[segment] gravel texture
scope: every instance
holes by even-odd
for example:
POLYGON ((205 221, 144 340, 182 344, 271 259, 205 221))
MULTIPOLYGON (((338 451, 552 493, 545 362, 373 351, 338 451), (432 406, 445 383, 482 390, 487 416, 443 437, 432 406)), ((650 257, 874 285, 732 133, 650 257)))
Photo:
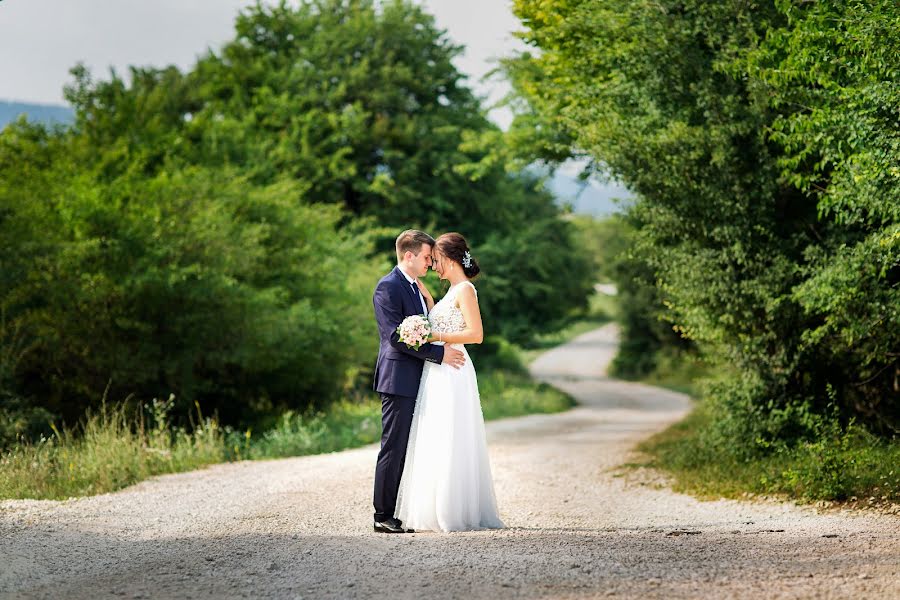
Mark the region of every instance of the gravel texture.
POLYGON ((0 504, 0 597, 5 598, 585 598, 900 598, 900 517, 869 512, 829 511, 779 502, 700 501, 671 491, 620 466, 632 459, 634 443, 683 416, 690 404, 685 396, 644 385, 610 380, 603 375, 617 343, 614 325, 590 332, 540 357, 533 366, 534 374, 573 394, 581 405, 567 413, 494 421, 487 427, 500 513, 509 528, 499 531, 389 535, 372 533, 370 499, 376 446, 327 455, 219 465, 195 472, 158 477, 113 494, 63 501, 7 501, 0 504))

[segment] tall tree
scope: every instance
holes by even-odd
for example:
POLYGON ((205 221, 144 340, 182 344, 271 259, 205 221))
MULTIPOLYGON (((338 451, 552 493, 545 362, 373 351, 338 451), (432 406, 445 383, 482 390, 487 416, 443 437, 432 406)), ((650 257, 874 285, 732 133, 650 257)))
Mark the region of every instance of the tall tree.
POLYGON ((709 355, 737 367, 740 377, 721 384, 715 394, 734 418, 722 422, 737 426, 751 446, 760 435, 790 435, 802 422, 803 406, 821 409, 835 399, 848 415, 862 416, 878 427, 897 427, 896 265, 896 188, 890 164, 897 159, 895 86, 888 82, 896 72, 897 12, 893 3, 787 2, 605 1, 517 0, 514 7, 527 29, 522 36, 541 51, 506 63, 530 110, 513 129, 531 152, 555 161, 565 147, 570 155, 586 154, 629 185, 642 199, 635 210, 641 259, 652 269, 667 318, 709 355), (849 307, 863 293, 873 294, 862 313, 849 307), (870 333, 862 348, 857 344, 863 327, 870 333), (850 250, 848 240, 870 240, 850 250))
POLYGON ((235 168, 259 185, 287 178, 295 182, 301 202, 334 203, 356 216, 371 217, 387 229, 378 249, 390 256, 393 236, 406 227, 463 232, 478 253, 484 250, 484 282, 497 293, 483 295, 487 312, 494 317, 494 329, 519 341, 557 326, 570 312, 584 306, 591 287, 588 259, 576 251, 569 225, 557 222, 561 213, 538 179, 522 172, 508 173, 500 162, 471 171, 471 165, 482 163, 487 151, 469 140, 500 131, 488 121, 478 100, 452 62, 461 51, 420 7, 408 1, 318 0, 297 5, 253 6, 237 17, 235 40, 201 58, 191 71, 133 69, 130 89, 117 77, 97 83, 81 68, 68 94, 78 111, 77 126, 107 158, 101 161, 103 173, 140 168, 149 173, 171 163, 235 168), (547 235, 556 244, 557 253, 535 252, 547 235), (557 268, 556 255, 565 255, 568 272, 557 268), (515 295, 512 281, 522 281, 522 292, 515 295))
POLYGON ((0 358, 13 348, 28 350, 0 363, 0 394, 72 419, 104 394, 115 400, 134 394, 140 400, 176 393, 183 418, 195 401, 234 424, 284 409, 324 405, 345 390, 375 360, 370 291, 400 229, 459 230, 469 238, 484 270, 482 305, 489 330, 520 340, 549 329, 583 304, 591 287, 589 260, 577 251, 570 227, 538 180, 495 164, 473 176, 465 166, 481 162, 484 151, 465 142, 484 131, 497 132, 451 62, 460 51, 418 6, 404 1, 322 0, 249 8, 237 18, 235 38, 220 50, 207 53, 188 71, 131 67, 130 76, 96 80, 80 65, 66 93, 77 113, 72 128, 54 130, 23 123, 0 132, 0 244, 2 248, 0 358))

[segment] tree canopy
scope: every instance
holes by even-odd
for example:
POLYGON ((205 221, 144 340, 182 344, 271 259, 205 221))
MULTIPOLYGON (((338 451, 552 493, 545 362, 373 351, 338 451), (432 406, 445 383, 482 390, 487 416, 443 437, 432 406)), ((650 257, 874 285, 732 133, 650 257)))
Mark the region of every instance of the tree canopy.
POLYGON ((682 335, 696 342, 706 356, 739 376, 720 382, 711 394, 723 407, 721 423, 752 447, 759 438, 793 435, 804 429, 804 411, 825 412, 830 403, 886 434, 900 429, 900 259, 898 141, 900 7, 890 0, 863 2, 714 2, 664 0, 660 2, 516 0, 513 7, 525 26, 522 37, 536 49, 505 64, 528 108, 511 128, 521 153, 554 161, 569 156, 589 155, 595 168, 617 176, 642 198, 631 214, 638 227, 632 253, 650 272, 654 294, 644 295, 656 306, 645 314, 661 315, 682 335))
POLYGON ((417 227, 436 234, 453 229, 466 235, 483 269, 481 302, 488 331, 519 342, 553 328, 584 304, 591 289, 590 259, 578 252, 572 230, 537 177, 496 164, 470 172, 486 153, 470 139, 497 131, 452 61, 461 51, 420 7, 407 1, 320 0, 248 7, 236 19, 234 38, 220 49, 206 52, 191 69, 131 67, 128 78, 114 72, 104 81, 77 65, 66 94, 76 113, 72 127, 48 128, 22 120, 0 132, 0 350, 0 390, 4 398, 0 437, 23 431, 29 421, 58 415, 71 420, 102 398, 143 400, 175 393, 183 419, 196 403, 230 423, 246 423, 283 410, 322 406, 364 380, 374 362, 377 341, 371 309, 371 289, 393 259, 393 240, 402 229, 417 227))

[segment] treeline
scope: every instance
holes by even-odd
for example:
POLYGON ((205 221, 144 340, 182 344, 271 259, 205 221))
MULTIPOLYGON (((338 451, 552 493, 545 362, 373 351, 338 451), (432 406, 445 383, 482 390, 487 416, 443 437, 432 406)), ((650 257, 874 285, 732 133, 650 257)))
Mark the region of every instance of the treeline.
POLYGON ((284 411, 324 407, 351 389, 367 389, 378 341, 371 310, 371 287, 393 264, 393 239, 400 230, 413 226, 435 233, 456 229, 468 237, 484 269, 480 295, 487 329, 497 335, 486 348, 495 350, 551 329, 585 304, 592 283, 590 259, 577 252, 573 231, 538 180, 524 172, 508 172, 502 163, 485 165, 488 152, 470 141, 498 131, 451 61, 460 51, 420 7, 404 1, 321 0, 250 8, 238 15, 234 40, 200 57, 190 71, 132 67, 128 76, 97 80, 79 65, 65 94, 76 114, 73 126, 51 128, 22 119, 0 133, 0 445, 45 431, 51 421, 73 422, 103 401, 138 403, 175 394, 175 414, 185 421, 196 405, 226 424, 245 426, 273 420, 284 411))
POLYGON ((719 455, 754 456, 798 441, 813 440, 853 422, 886 439, 900 433, 900 6, 893 0, 851 2, 662 0, 658 2, 515 0, 513 8, 526 27, 521 35, 536 51, 505 62, 519 95, 527 100, 508 135, 520 157, 542 157, 551 164, 575 155, 591 159, 591 169, 613 174, 641 197, 627 217, 629 248, 620 255, 615 276, 624 294, 624 368, 638 374, 653 369, 653 356, 676 345, 698 353, 721 376, 705 391, 713 421, 704 435, 719 455))

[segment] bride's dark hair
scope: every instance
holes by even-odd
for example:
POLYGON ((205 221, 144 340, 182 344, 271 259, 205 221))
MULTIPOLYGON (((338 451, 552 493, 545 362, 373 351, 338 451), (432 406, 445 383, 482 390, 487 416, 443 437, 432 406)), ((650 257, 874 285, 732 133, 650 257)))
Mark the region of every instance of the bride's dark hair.
POLYGON ((464 274, 470 279, 476 277, 480 272, 480 268, 476 260, 472 255, 468 245, 465 239, 461 234, 454 232, 450 232, 439 236, 436 241, 435 248, 439 253, 462 265, 464 274))

